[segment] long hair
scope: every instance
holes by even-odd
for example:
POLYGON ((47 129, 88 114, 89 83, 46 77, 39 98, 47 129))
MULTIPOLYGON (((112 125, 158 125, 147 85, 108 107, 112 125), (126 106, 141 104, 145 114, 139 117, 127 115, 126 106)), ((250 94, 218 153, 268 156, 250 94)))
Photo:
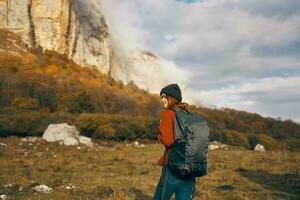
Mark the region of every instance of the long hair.
POLYGON ((186 103, 177 101, 176 99, 170 96, 167 96, 168 104, 168 109, 173 108, 171 107, 176 107, 182 109, 186 111, 188 111, 188 104, 186 103))

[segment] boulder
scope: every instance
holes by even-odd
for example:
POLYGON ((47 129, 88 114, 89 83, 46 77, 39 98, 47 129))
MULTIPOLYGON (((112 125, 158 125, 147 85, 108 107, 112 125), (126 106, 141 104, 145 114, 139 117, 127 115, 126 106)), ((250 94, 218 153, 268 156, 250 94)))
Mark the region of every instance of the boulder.
POLYGON ((78 141, 76 137, 67 137, 63 140, 64 144, 64 145, 68 146, 73 145, 78 145, 78 141))
POLYGON ((90 147, 93 147, 93 143, 92 143, 91 139, 85 136, 79 136, 78 138, 80 143, 90 147))
POLYGON ((58 141, 63 140, 63 141, 67 138, 71 137, 72 138, 77 137, 79 136, 79 132, 76 128, 75 126, 71 126, 66 123, 61 123, 63 124, 50 124, 43 134, 42 138, 50 142, 58 141))
POLYGON ((67 146, 72 145, 77 145, 80 143, 90 147, 94 146, 90 138, 84 136, 80 136, 79 133, 79 132, 75 126, 68 125, 67 123, 63 123, 61 124, 50 124, 43 134, 42 138, 49 142, 53 142, 58 141, 61 143, 59 144, 63 144, 67 146))
POLYGON ((261 152, 265 152, 266 151, 263 145, 259 144, 257 144, 254 149, 254 151, 261 152))

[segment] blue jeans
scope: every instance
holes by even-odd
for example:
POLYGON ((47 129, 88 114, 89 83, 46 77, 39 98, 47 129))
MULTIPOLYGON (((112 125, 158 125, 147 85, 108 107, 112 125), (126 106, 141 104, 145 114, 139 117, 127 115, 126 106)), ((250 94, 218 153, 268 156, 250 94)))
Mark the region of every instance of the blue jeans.
POLYGON ((178 200, 187 200, 191 199, 191 195, 193 190, 195 178, 184 179, 177 177, 173 174, 169 168, 164 166, 162 169, 162 174, 159 181, 154 194, 154 200, 170 200, 173 194, 175 193, 175 199, 178 200), (166 178, 165 174, 167 174, 166 183, 166 188, 165 192, 164 199, 161 199, 161 193, 163 189, 164 175, 166 178))

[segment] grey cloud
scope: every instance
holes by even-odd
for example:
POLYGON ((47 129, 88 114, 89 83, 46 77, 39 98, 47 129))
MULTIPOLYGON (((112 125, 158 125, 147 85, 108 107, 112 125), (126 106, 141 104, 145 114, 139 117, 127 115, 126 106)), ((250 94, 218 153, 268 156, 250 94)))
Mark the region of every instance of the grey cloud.
POLYGON ((291 43, 288 43, 284 45, 280 46, 268 46, 264 45, 260 46, 258 45, 251 48, 251 52, 254 56, 263 57, 270 57, 287 56, 300 57, 300 36, 299 34, 299 39, 291 43))
POLYGON ((265 1, 257 0, 246 0, 244 1, 239 1, 231 3, 227 3, 223 6, 225 6, 232 9, 239 9, 251 12, 252 14, 265 16, 268 17, 276 16, 278 17, 285 18, 290 16, 299 14, 300 10, 300 1, 298 0, 263 0, 265 1))
MULTIPOLYGON (((262 79, 270 77, 281 77, 288 80, 291 76, 300 76, 300 0, 268 0, 264 1, 258 0, 219 0, 207 0, 202 3, 187 4, 179 3, 174 0, 157 1, 149 0, 140 1, 134 0, 121 2, 129 5, 127 10, 121 9, 117 10, 122 13, 122 18, 114 18, 115 22, 121 23, 125 20, 131 22, 125 25, 132 26, 132 30, 136 30, 136 36, 142 38, 144 47, 155 53, 158 57, 174 61, 177 65, 195 75, 186 83, 191 89, 202 91, 211 96, 219 96, 220 101, 210 101, 218 106, 227 105, 237 108, 250 109, 250 111, 260 112, 277 116, 289 116, 286 110, 295 118, 299 119, 300 115, 294 113, 293 109, 282 109, 288 107, 289 103, 300 106, 299 97, 295 87, 283 92, 279 90, 272 92, 265 91, 255 92, 243 92, 239 91, 231 93, 232 97, 222 96, 222 88, 237 87, 254 79, 262 79), (253 105, 251 102, 243 103, 248 99, 253 100, 253 105), (139 20, 130 19, 138 16, 139 20), (242 108, 238 105, 247 105, 242 108)), ((125 31, 124 39, 127 43, 140 41, 127 36, 125 31)), ((112 9, 116 9, 118 0, 105 0, 113 3, 112 9)), ((265 84, 273 84, 269 82, 265 84)))
POLYGON ((266 104, 271 104, 276 105, 274 104, 294 103, 298 103, 299 105, 300 99, 300 94, 295 93, 295 89, 297 88, 293 88, 291 89, 283 90, 271 91, 265 91, 246 93, 241 93, 242 97, 246 99, 250 99, 254 101, 266 104))
POLYGON ((300 122, 300 119, 298 113, 300 113, 300 109, 299 102, 282 102, 284 103, 276 104, 270 104, 260 103, 256 104, 256 108, 251 111, 256 112, 257 112, 258 109, 263 116, 279 117, 283 119, 288 119, 299 120, 296 122, 300 122))

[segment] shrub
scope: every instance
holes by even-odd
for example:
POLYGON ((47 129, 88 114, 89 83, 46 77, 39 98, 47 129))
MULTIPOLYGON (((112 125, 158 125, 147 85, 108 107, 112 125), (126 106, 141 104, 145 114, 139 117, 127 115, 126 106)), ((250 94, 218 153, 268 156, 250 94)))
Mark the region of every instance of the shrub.
POLYGON ((16 97, 11 104, 11 105, 21 109, 28 110, 35 110, 39 108, 39 104, 37 100, 38 99, 30 98, 16 97))
POLYGON ((116 130, 111 126, 112 125, 108 123, 103 125, 98 126, 94 134, 93 135, 94 138, 97 139, 105 138, 106 139, 112 139, 116 138, 116 130))
POLYGON ((0 110, 0 136, 8 136, 12 135, 23 136, 41 136, 49 124, 63 123, 65 122, 71 124, 73 120, 73 116, 67 113, 49 113, 42 111, 22 111, 14 109, 10 109, 6 110, 0 110))
POLYGON ((275 139, 267 135, 263 134, 259 134, 257 135, 249 135, 248 139, 252 149, 254 149, 254 148, 258 143, 263 145, 267 150, 272 150, 281 149, 283 146, 275 139))
POLYGON ((300 141, 295 138, 290 138, 284 141, 285 147, 287 149, 293 151, 300 151, 300 141))
POLYGON ((82 134, 91 137, 100 139, 104 139, 129 140, 136 138, 149 138, 153 136, 152 133, 155 122, 154 118, 140 117, 134 117, 129 115, 111 114, 81 114, 77 119, 75 124, 80 130, 82 134))
POLYGON ((224 142, 224 138, 223 135, 225 135, 221 132, 213 130, 210 130, 210 135, 209 136, 211 141, 213 141, 216 140, 214 141, 224 142))
POLYGON ((224 143, 237 146, 242 146, 248 148, 250 148, 250 144, 249 144, 247 136, 246 137, 245 133, 240 132, 232 130, 227 130, 222 134, 224 134, 223 137, 224 143))
POLYGON ((81 113, 86 112, 95 112, 96 110, 96 108, 91 99, 91 95, 85 91, 83 90, 82 90, 77 91, 77 92, 69 94, 65 101, 69 112, 81 113))

